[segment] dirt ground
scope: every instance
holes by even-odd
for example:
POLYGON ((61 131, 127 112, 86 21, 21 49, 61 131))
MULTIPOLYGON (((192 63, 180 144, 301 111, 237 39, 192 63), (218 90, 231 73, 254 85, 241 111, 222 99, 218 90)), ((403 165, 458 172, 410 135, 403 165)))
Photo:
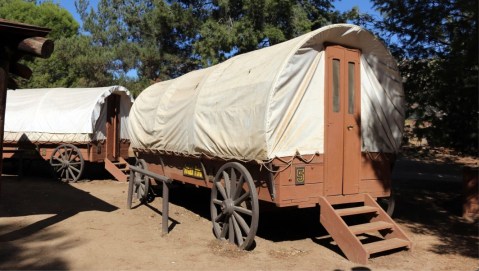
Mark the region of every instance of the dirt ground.
MULTIPOLYGON (((314 208, 306 209, 262 208, 255 248, 251 251, 240 251, 230 245, 215 240, 209 218, 209 190, 186 186, 180 186, 170 190, 170 234, 163 236, 161 232, 161 197, 147 205, 137 205, 131 210, 126 209, 127 184, 114 181, 95 173, 88 173, 85 181, 70 184, 60 183, 34 165, 30 166, 25 176, 21 179, 13 175, 2 175, 0 207, 0 269, 144 270, 394 270, 479 270, 479 239, 478 224, 461 219, 462 181, 461 164, 468 163, 457 159, 430 159, 420 155, 400 158, 394 172, 396 207, 394 218, 414 242, 414 250, 380 255, 371 259, 367 266, 359 266, 346 259, 319 223, 319 210, 314 208)), ((4 173, 12 173, 7 162, 4 173)))

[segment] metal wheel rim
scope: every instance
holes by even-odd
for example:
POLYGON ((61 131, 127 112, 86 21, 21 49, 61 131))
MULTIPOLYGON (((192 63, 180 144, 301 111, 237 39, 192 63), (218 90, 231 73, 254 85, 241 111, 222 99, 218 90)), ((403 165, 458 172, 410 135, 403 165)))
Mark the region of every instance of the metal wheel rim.
POLYGON ((55 148, 51 157, 50 158, 50 164, 53 168, 59 179, 66 182, 75 182, 79 180, 83 172, 84 166, 84 160, 79 149, 75 146, 71 144, 62 144, 55 148))
POLYGON ((227 240, 231 243, 236 245, 242 249, 247 249, 253 244, 258 226, 259 214, 259 206, 256 188, 253 179, 247 169, 241 164, 237 162, 231 162, 222 166, 219 170, 214 179, 211 194, 211 200, 210 205, 213 228, 216 238, 223 240, 227 240))
MULTIPOLYGON (((134 176, 133 193, 135 194, 137 199, 143 203, 146 202, 148 193, 149 191, 149 180, 147 176, 138 172, 135 172, 134 176)), ((137 167, 147 170, 147 166, 146 162, 142 159, 138 159, 135 165, 137 167)))

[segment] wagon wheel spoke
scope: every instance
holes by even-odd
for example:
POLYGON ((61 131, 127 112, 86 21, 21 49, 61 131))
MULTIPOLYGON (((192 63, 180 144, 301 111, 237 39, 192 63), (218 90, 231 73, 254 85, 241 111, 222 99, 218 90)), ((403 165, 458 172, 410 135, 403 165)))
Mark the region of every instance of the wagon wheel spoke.
POLYGON ((223 198, 224 199, 228 198, 227 195, 227 194, 224 188, 221 184, 220 182, 216 182, 215 185, 223 198))
POLYGON ((62 151, 60 152, 59 153, 59 154, 62 160, 65 161, 67 160, 67 158, 64 152, 62 151))
POLYGON ((222 220, 225 216, 224 213, 220 213, 215 219, 214 222, 218 222, 222 220))
POLYGON ((228 228, 229 237, 229 241, 230 243, 234 244, 235 236, 235 232, 233 222, 233 218, 231 215, 228 220, 229 222, 228 221, 229 230, 228 228))
POLYGON ((70 167, 68 169, 69 174, 73 177, 72 178, 76 179, 75 178, 77 177, 75 173, 74 173, 72 169, 74 168, 70 167))
POLYGON ((70 148, 68 148, 67 151, 66 150, 68 160, 71 161, 72 160, 71 157, 72 159, 72 154, 73 150, 70 148))
POLYGON ((250 230, 250 229, 247 223, 246 222, 238 213, 234 212, 233 215, 243 230, 245 232, 249 232, 250 230))
POLYGON ((65 169, 64 168, 60 168, 59 171, 61 171, 58 175, 61 177, 59 178, 64 178, 65 174, 65 169))
POLYGON ((242 197, 240 197, 236 199, 235 199, 234 203, 235 205, 239 205, 245 201, 250 195, 250 193, 251 192, 247 191, 242 195, 240 196, 242 197))
POLYGON ((242 207, 236 206, 234 208, 235 211, 251 216, 253 215, 253 212, 250 210, 242 207))
POLYGON ((251 175, 243 165, 237 162, 229 162, 222 166, 218 171, 213 181, 210 206, 211 210, 211 220, 213 224, 213 230, 217 238, 223 240, 228 240, 228 242, 234 243, 242 249, 247 249, 253 244, 257 229, 259 216, 259 211, 256 187, 251 175))
POLYGON ((223 179, 225 183, 224 190, 225 190, 225 194, 226 196, 224 197, 225 199, 230 197, 230 193, 231 183, 230 179, 228 175, 224 170, 223 173, 223 179))
MULTIPOLYGON (((69 167, 70 170, 74 171, 78 174, 81 172, 80 169, 79 169, 75 167, 69 167)), ((72 172, 71 172, 72 174, 74 173, 72 172)))
POLYGON ((70 160, 71 152, 71 150, 65 146, 63 147, 64 151, 62 152, 65 160, 70 160))
POLYGON ((231 168, 230 177, 230 190, 229 197, 232 198, 233 198, 236 193, 236 183, 237 179, 236 177, 236 173, 234 169, 235 168, 231 168))
POLYGON ((225 222, 223 225, 223 227, 221 231, 220 238, 223 239, 226 237, 227 232, 229 228, 228 223, 225 222))
POLYGON ((244 176, 241 176, 237 185, 236 191, 235 192, 232 198, 234 201, 235 199, 235 204, 237 204, 236 201, 240 195, 242 191, 242 189, 244 182, 244 176))
POLYGON ((52 160, 53 159, 61 163, 63 160, 61 160, 57 157, 56 156, 52 156, 52 160))
POLYGON ((58 153, 60 157, 61 155, 62 160, 67 160, 67 158, 65 154, 65 148, 63 147, 60 149, 58 149, 58 153))
POLYGON ((66 175, 65 180, 68 181, 69 179, 69 171, 65 169, 63 172, 65 172, 65 177, 66 175))
POLYGON ((239 245, 241 246, 243 243, 244 242, 242 233, 235 216, 231 216, 234 228, 235 235, 239 245))
POLYGON ((137 199, 142 200, 144 193, 144 191, 143 186, 139 185, 137 189, 137 199))

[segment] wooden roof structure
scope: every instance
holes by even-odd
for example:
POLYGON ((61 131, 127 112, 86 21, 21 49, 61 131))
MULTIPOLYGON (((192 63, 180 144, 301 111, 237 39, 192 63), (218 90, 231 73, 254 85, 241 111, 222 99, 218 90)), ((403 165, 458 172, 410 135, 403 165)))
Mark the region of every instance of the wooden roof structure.
MULTIPOLYGON (((4 125, 7 89, 8 88, 16 89, 17 85, 10 75, 13 74, 27 79, 31 77, 32 71, 26 66, 17 62, 24 56, 28 55, 36 57, 47 58, 51 55, 54 49, 54 44, 52 40, 44 38, 50 33, 51 29, 11 21, 0 18, 0 136, 2 140, 0 144, 0 154, 3 154, 3 145, 4 125)), ((2 170, 2 160, 0 160, 0 177, 2 170)), ((1 177, 0 179, 0 192, 1 190, 1 177)))

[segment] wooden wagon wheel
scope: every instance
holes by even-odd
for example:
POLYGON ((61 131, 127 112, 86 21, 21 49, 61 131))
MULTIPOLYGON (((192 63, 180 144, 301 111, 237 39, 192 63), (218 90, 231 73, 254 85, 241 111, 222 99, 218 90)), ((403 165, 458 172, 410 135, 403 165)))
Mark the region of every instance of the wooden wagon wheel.
POLYGON ((393 193, 391 190, 391 193, 389 197, 385 197, 379 198, 377 200, 378 204, 383 208, 390 217, 393 215, 395 207, 395 198, 393 193))
POLYGON ((257 192, 254 183, 253 179, 247 169, 241 164, 237 162, 229 162, 221 167, 215 177, 211 193, 211 198, 210 207, 214 233, 218 239, 227 240, 243 249, 248 249, 253 243, 258 226, 259 214, 259 208, 257 192))
MULTIPOLYGON (((153 201, 149 197, 149 183, 150 185, 149 177, 145 175, 135 171, 133 180, 130 180, 129 186, 129 190, 128 207, 131 208, 131 199, 133 195, 142 203, 149 202, 153 201)), ((144 159, 137 159, 135 166, 145 170, 147 170, 147 165, 144 159)))
POLYGON ((60 180, 67 182, 74 182, 78 181, 81 176, 83 172, 84 166, 84 160, 79 149, 75 146, 71 144, 63 144, 56 147, 53 152, 52 156, 50 158, 50 164, 53 168, 60 180))

